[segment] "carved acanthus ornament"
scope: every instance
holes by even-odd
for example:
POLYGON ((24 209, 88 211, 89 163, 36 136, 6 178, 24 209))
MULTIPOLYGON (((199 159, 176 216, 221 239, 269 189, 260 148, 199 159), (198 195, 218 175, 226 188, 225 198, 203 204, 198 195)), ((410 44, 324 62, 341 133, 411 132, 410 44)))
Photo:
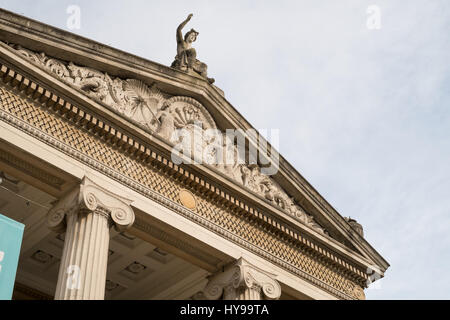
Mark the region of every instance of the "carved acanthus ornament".
POLYGON ((272 300, 279 299, 281 292, 281 287, 273 274, 268 273, 240 258, 237 262, 225 269, 224 271, 217 274, 212 277, 203 291, 204 296, 210 300, 216 300, 222 297, 225 300, 255 300, 268 299, 272 300))
MULTIPOLYGON (((112 77, 107 74, 91 68, 78 66, 71 62, 67 62, 49 57, 42 53, 36 53, 17 45, 11 45, 17 52, 42 68, 59 77, 62 81, 87 95, 89 97, 125 117, 137 125, 146 130, 157 134, 170 144, 174 145, 182 142, 182 137, 173 134, 178 129, 184 129, 193 132, 199 129, 204 131, 209 129, 218 130, 216 123, 204 106, 191 97, 179 96, 172 97, 158 89, 155 83, 149 86, 140 80, 132 79, 123 80, 117 77, 112 77)), ((258 165, 242 164, 236 144, 228 142, 226 135, 222 133, 223 137, 223 148, 227 154, 232 154, 236 160, 233 165, 218 162, 210 165, 220 172, 259 195, 297 220, 322 233, 327 233, 312 217, 270 177, 262 173, 258 165)), ((206 150, 210 150, 208 155, 214 159, 216 150, 213 145, 216 142, 203 139, 200 146, 192 146, 192 154, 206 150)))

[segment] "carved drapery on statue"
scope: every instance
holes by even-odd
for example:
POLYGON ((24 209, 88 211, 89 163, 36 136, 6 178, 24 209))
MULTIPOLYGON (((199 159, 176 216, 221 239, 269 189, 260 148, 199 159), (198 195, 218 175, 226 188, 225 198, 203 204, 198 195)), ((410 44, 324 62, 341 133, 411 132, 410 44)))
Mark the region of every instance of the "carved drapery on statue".
MULTIPOLYGON (((190 97, 180 96, 171 96, 159 90, 155 83, 149 86, 141 80, 112 77, 107 74, 91 68, 83 67, 46 56, 44 53, 37 53, 19 46, 11 45, 16 51, 45 70, 55 75, 67 84, 82 92, 87 96, 126 118, 143 129, 161 136, 167 143, 175 145, 180 142, 181 138, 173 133, 178 129, 182 129, 192 132, 197 129, 203 132, 209 129, 218 130, 216 123, 205 107, 196 100, 190 97)), ((270 177, 262 173, 259 165, 250 165, 237 161, 232 164, 218 163, 209 165, 233 180, 259 195, 297 220, 322 233, 327 233, 311 216, 270 177)), ((229 143, 225 134, 221 133, 223 137, 223 146, 227 153, 232 154, 239 158, 237 147, 234 143, 229 143)), ((201 150, 210 150, 213 154, 214 148, 209 140, 202 140, 201 150)), ((198 149, 194 146, 192 152, 194 156, 198 149)))

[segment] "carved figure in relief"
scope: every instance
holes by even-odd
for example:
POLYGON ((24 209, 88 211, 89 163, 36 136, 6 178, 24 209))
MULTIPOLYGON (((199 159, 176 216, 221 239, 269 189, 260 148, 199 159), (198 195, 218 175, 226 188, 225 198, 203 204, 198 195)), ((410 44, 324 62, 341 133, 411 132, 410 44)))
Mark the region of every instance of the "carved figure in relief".
MULTIPOLYGON (((139 125, 144 127, 152 132, 156 132, 169 142, 181 142, 187 146, 182 150, 190 148, 196 155, 213 141, 204 141, 205 145, 196 146, 182 136, 178 137, 178 141, 172 141, 173 135, 176 129, 184 129, 193 133, 195 128, 208 129, 217 129, 214 120, 205 108, 197 101, 190 97, 179 96, 169 97, 158 89, 155 84, 149 86, 145 83, 136 79, 130 79, 124 80, 117 77, 113 78, 106 73, 87 67, 78 66, 71 62, 66 62, 46 56, 44 53, 36 53, 16 45, 10 46, 33 62, 56 75, 66 83, 82 91, 88 96, 125 116, 139 125)), ((319 232, 326 232, 315 220, 312 216, 307 213, 271 178, 263 174, 257 164, 248 165, 240 161, 239 151, 234 142, 229 143, 224 136, 223 145, 226 152, 226 157, 231 159, 233 164, 228 163, 215 165, 217 169, 255 193, 263 197, 268 201, 319 232)), ((190 64, 186 50, 192 49, 189 44, 195 40, 198 33, 193 31, 185 35, 189 45, 181 44, 179 58, 184 56, 190 64)), ((190 19, 191 15, 180 26, 177 35, 182 40, 181 30, 190 19)), ((215 149, 211 147, 209 157, 213 158, 217 156, 215 149)))
POLYGON ((171 141, 173 133, 175 129, 175 119, 173 115, 171 113, 168 107, 168 105, 164 105, 158 113, 156 114, 155 119, 159 122, 159 126, 158 133, 167 140, 171 141))
POLYGON ((185 26, 192 18, 193 14, 189 14, 189 15, 178 27, 176 32, 177 48, 177 54, 174 61, 171 66, 172 67, 187 72, 192 71, 207 79, 210 84, 214 83, 214 79, 207 77, 207 65, 197 59, 197 55, 196 50, 192 47, 192 43, 195 42, 199 33, 193 29, 187 32, 183 38, 182 30, 185 26))

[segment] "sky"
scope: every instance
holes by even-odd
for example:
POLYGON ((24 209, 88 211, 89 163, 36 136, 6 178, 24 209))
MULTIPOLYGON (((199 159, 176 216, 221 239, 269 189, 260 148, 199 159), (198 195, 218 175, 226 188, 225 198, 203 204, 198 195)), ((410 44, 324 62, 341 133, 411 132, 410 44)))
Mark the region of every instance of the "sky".
POLYGON ((195 45, 199 59, 208 64, 208 73, 225 93, 227 99, 256 129, 280 129, 279 151, 321 194, 342 215, 354 218, 363 225, 366 240, 391 264, 383 279, 365 291, 367 299, 450 299, 450 26, 450 0, 381 0, 225 1, 123 1, 96 1, 0 0, 0 7, 69 31, 165 65, 170 65, 176 53, 175 28, 190 13, 195 14, 186 29, 194 28, 200 32, 195 45), (67 9, 71 4, 80 7, 80 29, 69 29, 67 9), (371 5, 380 11, 368 11, 371 5))

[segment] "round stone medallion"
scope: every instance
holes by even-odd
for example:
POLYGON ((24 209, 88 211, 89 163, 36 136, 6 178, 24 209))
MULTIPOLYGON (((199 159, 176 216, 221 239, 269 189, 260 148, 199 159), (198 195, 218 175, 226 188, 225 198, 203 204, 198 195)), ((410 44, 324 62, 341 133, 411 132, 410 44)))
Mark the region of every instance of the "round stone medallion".
POLYGON ((182 189, 179 194, 179 196, 181 204, 187 208, 192 210, 196 208, 196 201, 194 196, 190 191, 183 189, 182 189))

